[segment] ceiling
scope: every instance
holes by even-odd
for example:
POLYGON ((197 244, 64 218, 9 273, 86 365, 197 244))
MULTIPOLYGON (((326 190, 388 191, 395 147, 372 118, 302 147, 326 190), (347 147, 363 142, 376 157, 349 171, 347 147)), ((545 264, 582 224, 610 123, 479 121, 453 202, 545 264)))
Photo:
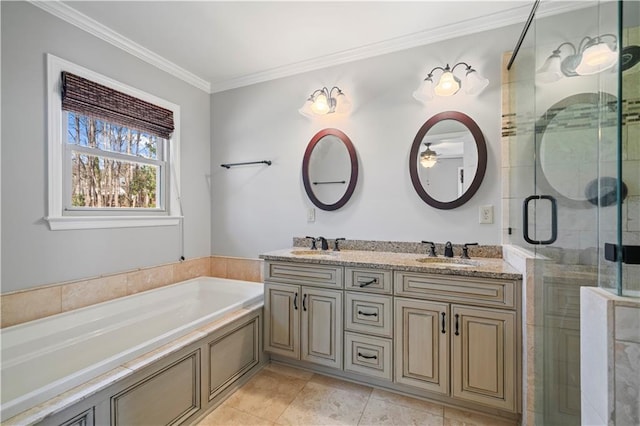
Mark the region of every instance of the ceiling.
POLYGON ((525 21, 533 4, 533 0, 495 1, 449 1, 350 1, 346 2, 314 1, 91 1, 34 2, 39 6, 125 49, 181 77, 204 90, 216 92, 288 75, 408 48, 479 31, 525 21))

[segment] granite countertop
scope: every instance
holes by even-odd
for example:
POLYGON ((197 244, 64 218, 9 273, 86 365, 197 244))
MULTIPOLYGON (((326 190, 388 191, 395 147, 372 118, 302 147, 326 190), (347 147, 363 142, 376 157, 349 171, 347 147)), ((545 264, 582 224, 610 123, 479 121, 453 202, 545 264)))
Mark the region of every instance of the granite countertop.
POLYGON ((501 258, 473 257, 465 264, 443 262, 466 262, 458 257, 452 258, 445 258, 438 256, 437 260, 431 261, 437 263, 423 263, 418 260, 427 258, 426 254, 388 252, 380 251, 342 250, 337 252, 332 250, 324 251, 320 250, 314 251, 300 247, 278 250, 262 254, 258 257, 268 261, 282 261, 302 263, 359 267, 363 268, 386 269, 447 275, 501 279, 522 279, 522 275, 501 258))

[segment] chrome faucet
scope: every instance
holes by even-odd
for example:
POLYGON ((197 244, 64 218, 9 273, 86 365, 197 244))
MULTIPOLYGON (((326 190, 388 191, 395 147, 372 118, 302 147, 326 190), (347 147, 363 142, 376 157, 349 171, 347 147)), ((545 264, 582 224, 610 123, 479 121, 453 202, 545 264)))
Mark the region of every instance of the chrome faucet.
POLYGON ((447 241, 445 245, 444 252, 444 257, 452 258, 454 256, 453 251, 452 243, 449 241, 447 241))
POLYGON ((321 249, 324 251, 328 250, 328 244, 327 239, 321 236, 317 238, 318 239, 316 240, 321 242, 321 249))

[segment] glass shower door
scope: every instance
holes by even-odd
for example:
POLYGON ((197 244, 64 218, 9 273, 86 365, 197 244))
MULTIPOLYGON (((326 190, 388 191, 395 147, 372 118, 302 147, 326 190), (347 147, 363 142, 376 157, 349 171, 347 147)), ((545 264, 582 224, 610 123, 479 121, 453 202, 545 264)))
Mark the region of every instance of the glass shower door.
POLYGON ((618 263, 604 261, 604 238, 614 238, 619 231, 619 210, 616 193, 619 150, 619 87, 616 69, 588 74, 576 72, 579 61, 576 53, 592 39, 604 40, 615 47, 620 39, 618 25, 618 2, 593 1, 576 4, 564 13, 546 13, 550 2, 542 1, 509 74, 509 104, 507 108, 514 130, 508 141, 508 227, 506 241, 535 253, 536 265, 532 281, 525 283, 527 309, 525 330, 526 350, 526 409, 530 412, 522 414, 534 425, 580 425, 580 286, 616 286, 618 263))

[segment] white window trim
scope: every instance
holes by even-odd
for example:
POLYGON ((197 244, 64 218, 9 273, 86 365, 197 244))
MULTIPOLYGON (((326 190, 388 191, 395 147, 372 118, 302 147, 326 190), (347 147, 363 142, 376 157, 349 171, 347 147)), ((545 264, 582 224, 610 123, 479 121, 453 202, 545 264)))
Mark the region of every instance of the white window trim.
POLYGON ((180 106, 123 84, 85 68, 47 53, 47 88, 48 110, 48 212, 44 219, 48 222, 51 230, 62 230, 162 226, 178 225, 182 217, 179 198, 180 190, 180 106), (64 215, 64 187, 63 158, 66 142, 62 135, 61 82, 61 71, 67 71, 82 77, 173 111, 175 128, 169 143, 168 181, 167 214, 162 216, 154 215, 129 214, 125 211, 101 215, 92 214, 84 216, 78 215, 64 215))

